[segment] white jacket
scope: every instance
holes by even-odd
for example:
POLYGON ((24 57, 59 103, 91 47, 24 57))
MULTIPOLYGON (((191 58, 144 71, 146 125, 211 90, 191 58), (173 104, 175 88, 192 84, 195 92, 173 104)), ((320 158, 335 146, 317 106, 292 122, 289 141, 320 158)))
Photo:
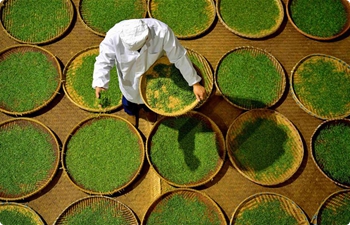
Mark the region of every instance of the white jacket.
POLYGON ((143 104, 143 102, 139 92, 139 83, 141 75, 146 72, 155 61, 161 57, 165 52, 170 62, 175 64, 190 87, 202 79, 197 74, 191 62, 186 54, 186 49, 181 45, 171 29, 165 24, 157 19, 146 18, 142 20, 149 26, 149 35, 145 45, 142 48, 140 52, 136 51, 131 51, 125 48, 119 36, 123 22, 118 23, 108 31, 104 39, 100 45, 100 52, 96 59, 94 66, 92 88, 99 87, 108 88, 108 84, 110 79, 110 71, 113 66, 116 65, 120 90, 128 101, 138 104, 143 104))

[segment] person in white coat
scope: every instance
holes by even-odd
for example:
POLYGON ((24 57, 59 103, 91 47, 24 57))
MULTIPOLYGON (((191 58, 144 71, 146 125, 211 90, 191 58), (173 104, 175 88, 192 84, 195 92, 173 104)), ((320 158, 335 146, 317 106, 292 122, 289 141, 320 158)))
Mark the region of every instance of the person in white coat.
POLYGON ((166 54, 170 62, 175 64, 188 84, 193 87, 193 91, 198 101, 204 100, 206 94, 205 89, 200 83, 201 79, 198 75, 186 53, 186 49, 181 45, 171 29, 164 23, 156 19, 148 18, 136 19, 125 20, 118 23, 107 32, 105 37, 99 46, 99 54, 94 65, 93 79, 92 86, 95 90, 96 98, 99 98, 101 91, 108 89, 108 85, 110 78, 110 70, 116 65, 120 90, 123 96, 122 102, 124 110, 129 116, 128 120, 136 125, 136 117, 140 108, 148 112, 152 112, 145 106, 140 94, 139 87, 140 76, 144 73, 162 56, 166 54))

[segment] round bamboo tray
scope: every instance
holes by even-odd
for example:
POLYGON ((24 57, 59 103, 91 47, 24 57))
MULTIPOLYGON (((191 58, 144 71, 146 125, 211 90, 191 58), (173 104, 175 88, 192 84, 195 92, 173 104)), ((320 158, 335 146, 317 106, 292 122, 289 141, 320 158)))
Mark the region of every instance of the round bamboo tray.
MULTIPOLYGON (((62 27, 58 27, 51 33, 45 38, 36 40, 38 33, 42 33, 36 28, 40 27, 41 30, 46 30, 49 28, 42 25, 42 21, 48 18, 41 18, 38 15, 42 13, 40 7, 36 6, 37 12, 31 15, 21 14, 25 16, 25 21, 8 21, 7 17, 10 16, 13 9, 17 4, 22 4, 24 8, 20 11, 26 12, 30 9, 32 9, 27 7, 35 7, 32 5, 28 6, 27 0, 7 0, 0 4, 0 11, 1 25, 3 29, 9 37, 20 43, 29 44, 45 44, 50 43, 55 41, 61 37, 66 34, 72 23, 74 16, 74 8, 72 2, 69 0, 60 0, 64 3, 64 8, 59 9, 62 11, 57 11, 56 13, 52 13, 53 18, 50 18, 56 20, 50 25, 51 29, 56 23, 57 25, 57 20, 64 16, 69 17, 69 22, 62 27), (32 18, 38 18, 37 22, 41 24, 30 28, 30 24, 33 26, 32 20, 28 20, 27 17, 32 18), (19 32, 25 32, 28 36, 27 38, 21 37, 19 32), (17 28, 20 26, 26 30, 18 31, 12 29, 17 28)), ((39 5, 41 3, 36 3, 39 5)), ((17 10, 19 8, 15 8, 17 10)))
MULTIPOLYGON (((55 220, 54 225, 61 225, 68 224, 69 219, 84 212, 84 210, 88 209, 92 209, 95 211, 102 210, 106 211, 108 208, 114 210, 113 215, 96 214, 95 217, 104 217, 102 216, 110 217, 112 216, 117 219, 122 217, 126 221, 125 225, 139 225, 138 220, 133 212, 128 206, 117 200, 109 197, 101 196, 91 196, 82 198, 74 202, 65 209, 55 220)), ((104 218, 107 219, 109 218, 104 218)))
MULTIPOLYGON (((164 193, 160 196, 148 207, 147 211, 144 215, 141 224, 144 225, 148 224, 150 217, 154 214, 160 213, 164 210, 171 210, 172 215, 177 216, 179 225, 182 221, 189 216, 198 216, 196 215, 191 215, 192 209, 187 205, 182 205, 177 208, 165 209, 161 207, 166 207, 167 202, 178 195, 189 203, 195 201, 197 201, 206 205, 208 214, 201 215, 197 215, 202 218, 202 222, 205 219, 210 220, 214 224, 218 224, 227 225, 226 220, 224 215, 222 211, 218 205, 207 195, 203 192, 197 190, 184 188, 176 188, 178 189, 164 193), (187 207, 188 209, 185 215, 180 212, 179 213, 176 211, 182 207, 183 208, 187 207), (213 218, 214 215, 217 218, 213 218)), ((184 221, 184 224, 189 224, 184 221)))
MULTIPOLYGON (((192 62, 196 70, 198 75, 202 77, 201 83, 206 90, 206 95, 205 99, 199 102, 195 99, 190 103, 181 108, 177 108, 179 104, 182 100, 175 95, 172 95, 164 91, 163 88, 159 95, 161 97, 165 97, 169 98, 168 106, 172 111, 160 108, 159 107, 150 105, 149 100, 150 102, 149 96, 147 95, 149 87, 147 81, 149 79, 153 79, 158 77, 154 69, 158 65, 165 65, 170 68, 174 64, 171 64, 166 56, 163 56, 159 59, 141 76, 140 81, 140 94, 146 106, 156 113, 160 115, 167 116, 177 116, 182 115, 192 110, 201 106, 207 101, 211 94, 213 89, 213 74, 210 66, 207 60, 197 52, 187 48, 187 54, 192 62)), ((170 72, 164 75, 171 76, 170 72)))
MULTIPOLYGON (((346 112, 336 112, 328 113, 322 112, 323 108, 318 108, 311 103, 306 100, 302 93, 297 93, 295 89, 295 85, 302 82, 300 75, 304 68, 306 63, 310 64, 321 60, 325 62, 329 62, 334 63, 335 67, 338 70, 334 72, 345 72, 350 76, 350 66, 343 61, 335 57, 329 55, 321 54, 311 54, 301 59, 293 68, 291 72, 290 80, 291 84, 291 92, 293 98, 299 106, 299 107, 312 116, 321 119, 325 120, 330 119, 339 119, 344 118, 350 115, 350 111, 349 102, 345 104, 346 112)), ((322 98, 327 97, 338 90, 340 86, 347 82, 348 78, 345 75, 343 83, 333 83, 329 80, 326 82, 320 83, 323 85, 322 90, 326 87, 326 85, 330 87, 327 94, 320 97, 320 94, 310 93, 315 95, 318 98, 322 98), (330 86, 333 85, 334 87, 330 86)), ((332 102, 339 102, 339 99, 333 99, 332 102)), ((310 83, 315 84, 315 80, 310 83)), ((325 94, 325 91, 321 92, 325 94)), ((317 74, 315 74, 314 79, 317 74)))
MULTIPOLYGON (((79 52, 72 57, 68 62, 65 67, 63 71, 63 89, 66 95, 71 102, 80 108, 87 111, 92 112, 97 112, 104 113, 112 111, 118 109, 122 104, 122 95, 117 84, 114 88, 115 88, 118 95, 115 96, 115 99, 119 99, 119 102, 103 108, 98 106, 98 99, 96 99, 96 106, 93 107, 86 102, 86 98, 92 97, 88 96, 85 96, 77 91, 74 87, 74 80, 75 76, 78 76, 76 71, 82 68, 85 57, 99 56, 99 46, 94 46, 85 49, 79 52)), ((91 87, 93 74, 93 64, 88 66, 90 66, 91 73, 86 74, 87 78, 86 79, 87 83, 85 84, 91 88, 91 94, 95 99, 95 90, 91 87)), ((115 80, 110 82, 110 87, 113 82, 118 83, 118 77, 111 74, 111 79, 115 80)), ((113 68, 110 73, 115 72, 113 68)))
MULTIPOLYGON (((310 225, 309 221, 306 215, 303 211, 295 202, 288 198, 282 195, 274 193, 268 192, 263 192, 252 195, 241 202, 235 210, 232 216, 230 221, 230 225, 241 224, 237 222, 244 212, 251 211, 249 210, 257 209, 261 203, 268 203, 276 201, 280 202, 280 208, 288 215, 296 220, 298 225, 310 225)), ((254 215, 259 216, 258 220, 261 221, 263 216, 257 213, 254 215)), ((264 212, 268 215, 264 216, 270 216, 271 212, 264 212)))
MULTIPOLYGON (((282 66, 279 62, 273 55, 262 49, 257 48, 250 46, 241 46, 243 47, 238 47, 230 51, 223 55, 219 61, 215 70, 215 85, 217 89, 226 101, 232 105, 240 109, 247 110, 258 108, 268 108, 274 106, 282 97, 285 91, 286 87, 286 75, 284 70, 282 66), (220 67, 223 62, 229 55, 234 54, 243 54, 248 53, 255 57, 261 55, 267 56, 280 76, 281 79, 279 83, 274 84, 278 89, 271 91, 275 92, 274 97, 271 101, 267 102, 263 102, 258 99, 261 96, 257 95, 255 96, 257 99, 249 99, 249 97, 235 96, 231 97, 227 96, 228 94, 223 91, 218 81, 220 74, 220 67), (235 98, 238 101, 246 100, 246 104, 235 102, 235 98)), ((252 85, 250 89, 250 93, 247 95, 253 95, 254 93, 253 91, 257 88, 254 84, 250 83, 252 85)), ((243 87, 244 86, 250 85, 246 83, 242 83, 243 87)), ((234 86, 241 85, 236 83, 234 86)), ((251 76, 251 74, 247 74, 247 76, 251 76)), ((267 82, 265 80, 261 82, 267 82)))
POLYGON ((103 8, 103 12, 98 13, 93 11, 94 12, 89 12, 86 7, 87 2, 93 2, 98 8, 100 4, 98 2, 91 0, 80 0, 79 2, 78 11, 79 17, 83 24, 86 29, 92 32, 97 35, 104 37, 109 29, 113 27, 115 24, 124 20, 136 18, 145 18, 147 14, 147 5, 145 0, 141 0, 133 1, 135 5, 131 8, 127 10, 129 14, 124 17, 119 16, 120 14, 124 14, 126 10, 124 5, 128 3, 131 4, 127 1, 121 0, 114 0, 114 7, 106 7, 107 3, 111 4, 111 2, 104 2, 103 8), (94 24, 93 17, 94 15, 100 17, 98 18, 104 17, 104 24, 109 24, 108 29, 94 24), (140 11, 136 10, 139 8, 143 10, 140 11), (89 13, 94 14, 89 16, 89 13), (118 13, 119 9, 122 11, 118 13), (115 14, 115 17, 111 16, 115 14))
MULTIPOLYGON (((30 45, 22 44, 24 45, 17 45, 7 48, 0 52, 0 64, 10 57, 15 54, 24 54, 28 52, 38 52, 44 55, 51 64, 55 67, 57 71, 57 75, 55 81, 57 84, 56 88, 52 91, 52 95, 48 98, 43 100, 43 102, 37 104, 30 109, 23 111, 14 110, 8 105, 4 102, 0 102, 0 111, 11 115, 20 116, 33 113, 38 111, 46 106, 55 98, 58 93, 61 86, 62 78, 62 73, 60 65, 56 57, 50 52, 38 46, 30 45)), ((17 99, 17 101, 28 101, 35 102, 36 99, 31 98, 30 96, 26 96, 25 98, 21 99, 17 99)), ((8 95, 7 91, 3 91, 0 95, 8 95)), ((36 92, 40 92, 42 90, 35 90, 36 92)), ((2 73, 1 75, 3 76, 6 74, 2 73)), ((16 86, 15 84, 12 85, 16 86)))
MULTIPOLYGON (((28 206, 23 204, 6 202, 0 202, 0 216, 3 211, 10 211, 17 212, 21 214, 31 220, 31 223, 38 225, 45 225, 45 224, 38 213, 28 206)), ((4 223, 4 225, 5 225, 4 220, 4 218, 0 218, 3 219, 0 221, 4 223)), ((10 221, 13 222, 10 224, 13 224, 14 221, 10 221)))
MULTIPOLYGON (((218 17, 220 21, 228 30, 237 35, 245 38, 254 39, 261 39, 270 36, 275 33, 277 32, 277 31, 280 27, 283 21, 284 17, 284 8, 282 2, 279 0, 274 0, 274 2, 278 8, 279 12, 279 14, 276 20, 274 26, 269 29, 265 29, 261 30, 257 33, 250 33, 242 31, 241 31, 235 27, 229 25, 225 19, 226 18, 223 18, 221 10, 222 10, 221 5, 221 3, 226 0, 216 0, 216 9, 218 17)), ((257 9, 258 8, 262 7, 253 2, 249 3, 252 4, 256 4, 257 9)))
MULTIPOLYGON (((330 173, 326 171, 322 163, 322 161, 316 159, 315 144, 317 138, 321 131, 326 128, 333 125, 341 125, 350 126, 350 120, 348 119, 336 119, 332 120, 328 120, 321 123, 315 130, 311 137, 310 142, 310 149, 313 161, 321 173, 326 177, 337 185, 338 185, 344 188, 350 188, 350 182, 348 183, 342 182, 333 177, 330 173)), ((344 168, 348 168, 348 165, 344 162, 343 164, 344 168)), ((332 150, 333 149, 329 149, 329 153, 333 155, 332 150)), ((321 142, 324 143, 324 141, 321 142)))
POLYGON ((349 30, 350 26, 350 5, 348 0, 340 0, 343 4, 346 10, 347 16, 347 21, 342 30, 338 33, 332 36, 328 37, 322 37, 313 35, 306 32, 300 29, 294 22, 293 17, 291 14, 291 5, 293 2, 293 0, 287 0, 286 10, 287 12, 287 16, 289 21, 296 30, 303 35, 309 38, 320 41, 328 41, 336 39, 340 37, 346 33, 349 30))
POLYGON ((244 113, 237 117, 230 126, 226 135, 226 145, 230 161, 240 174, 252 181, 260 185, 271 186, 283 183, 294 175, 301 165, 304 155, 304 147, 299 132, 291 122, 284 116, 276 111, 267 109, 255 109, 244 113), (256 136, 260 132, 264 132, 264 145, 255 138, 263 138, 260 136, 256 136), (263 123, 271 122, 274 123, 273 131, 263 123), (255 126, 254 131, 250 131, 247 127, 249 123, 255 126), (249 155, 240 156, 247 147, 250 152, 245 152, 249 155), (270 147, 269 141, 276 146, 270 147), (288 158, 289 154, 293 155, 288 158), (251 134, 247 137, 243 136, 251 134))
MULTIPOLYGON (((159 177, 168 183, 174 186, 186 188, 200 186, 205 184, 212 180, 218 173, 223 166, 226 153, 224 136, 222 135, 221 131, 217 125, 210 118, 199 112, 192 111, 179 117, 164 117, 157 121, 153 127, 146 141, 146 153, 147 159, 149 163, 159 177), (152 137, 156 134, 159 127, 161 125, 166 121, 173 121, 174 124, 180 117, 191 119, 197 119, 205 126, 206 126, 216 134, 216 140, 212 140, 217 143, 218 156, 218 160, 215 168, 210 169, 209 173, 197 180, 192 182, 187 182, 181 183, 173 181, 172 179, 163 174, 157 166, 152 160, 151 154, 152 150, 152 146, 154 146, 154 142, 152 142, 152 137)), ((172 166, 181 165, 181 162, 169 162, 169 165, 172 166)), ((191 159, 195 158, 194 154, 193 156, 187 156, 189 157, 188 161, 192 161, 191 159)), ((178 141, 179 137, 174 137, 174 142, 178 141)), ((183 149, 176 149, 174 146, 174 151, 180 151, 183 149)), ((184 136, 184 132, 179 130, 179 135, 181 132, 184 136)), ((167 158, 165 151, 164 153, 164 158, 167 158)), ((185 156, 189 153, 184 153, 185 156)))
MULTIPOLYGON (((206 8, 201 8, 198 6, 200 2, 197 0, 196 4, 197 10, 200 12, 194 11, 188 11, 190 6, 183 6, 188 2, 184 1, 177 1, 178 5, 173 4, 170 6, 174 7, 174 13, 176 18, 186 17, 186 13, 193 14, 191 15, 197 14, 196 15, 200 16, 206 13, 208 17, 206 21, 201 21, 199 22, 204 23, 203 27, 198 28, 198 22, 192 22, 193 26, 187 30, 182 33, 176 29, 180 25, 181 28, 185 27, 188 19, 184 18, 185 19, 176 20, 176 24, 172 24, 171 21, 168 21, 169 17, 169 12, 162 16, 154 16, 157 14, 157 10, 159 10, 158 5, 161 4, 162 0, 148 0, 148 15, 152 18, 158 19, 164 22, 170 26, 178 39, 189 39, 198 37, 208 31, 214 22, 216 17, 215 5, 213 0, 199 0, 206 3, 206 8)), ((165 0, 163 0, 163 4, 171 5, 165 0)))
MULTIPOLYGON (((50 129, 46 126, 40 122, 34 119, 28 118, 18 118, 14 119, 10 119, 0 123, 0 131, 5 133, 7 129, 11 129, 14 126, 24 127, 28 127, 33 128, 41 132, 46 134, 50 137, 49 141, 52 147, 50 150, 55 158, 49 171, 47 177, 43 180, 36 180, 36 186, 34 190, 25 190, 21 193, 16 194, 12 194, 7 192, 2 188, 0 191, 0 200, 11 201, 22 200, 34 195, 38 193, 46 187, 52 180, 57 171, 60 160, 60 151, 59 144, 56 137, 50 129)), ((19 165, 21 169, 25 169, 23 165, 19 165)), ((28 148, 35 148, 35 146, 28 146, 28 148)), ((2 171, 6 170, 6 168, 1 168, 2 171)), ((23 149, 24 152, 27 149, 23 149)), ((11 158, 7 159, 11 161, 11 158)), ((33 173, 32 177, 35 175, 33 173)), ((15 183, 12 185, 16 185, 15 183)))
MULTIPOLYGON (((64 170, 72 184, 80 190, 89 194, 106 195, 111 195, 115 193, 123 191, 127 187, 135 180, 140 173, 144 162, 145 154, 144 145, 143 140, 138 130, 129 122, 125 119, 121 117, 113 115, 107 114, 101 114, 89 117, 81 122, 73 128, 69 135, 66 139, 64 143, 62 152, 61 161, 64 170), (77 181, 76 177, 71 174, 67 160, 67 155, 70 151, 69 144, 72 139, 78 132, 97 121, 103 120, 104 119, 112 119, 116 121, 120 121, 126 124, 126 125, 134 135, 138 141, 139 148, 137 157, 139 158, 139 163, 134 171, 131 172, 129 178, 124 181, 121 185, 111 188, 107 191, 102 191, 97 189, 96 185, 93 187, 86 187, 85 188, 86 184, 77 181)), ((116 167, 115 169, 116 171, 120 170, 121 166, 120 162, 122 162, 121 159, 115 156, 110 157, 109 166, 106 161, 100 168, 95 168, 96 173, 90 176, 98 176, 96 169, 97 170, 102 170, 111 166, 116 167)), ((96 160, 102 156, 97 153, 99 151, 107 152, 103 145, 100 149, 96 149, 96 153, 94 156, 96 160)), ((119 146, 115 146, 115 151, 118 151, 118 147, 121 148, 123 145, 123 140, 121 140, 121 145, 119 146)), ((120 132, 122 131, 115 131, 115 138, 120 132)), ((86 148, 90 146, 82 146, 84 147, 83 151, 87 152, 86 148)), ((82 144, 87 144, 86 139, 82 144)), ((112 139, 112 135, 110 132, 109 135, 112 139)), ((90 141, 94 137, 89 137, 90 141)), ((97 133, 95 137, 99 137, 97 133)), ((102 132, 107 132, 103 131, 99 130, 102 132)))
MULTIPOLYGON (((320 205, 316 213, 312 219, 312 224, 317 225, 330 224, 328 223, 323 223, 322 220, 322 214, 327 210, 332 212, 333 213, 328 213, 328 215, 333 215, 334 217, 331 222, 335 222, 337 218, 337 215, 341 215, 344 212, 349 212, 350 206, 350 189, 345 189, 347 190, 340 190, 333 193, 328 196, 320 205), (342 210, 340 209, 345 206, 348 209, 342 210)), ((345 224, 350 220, 347 220, 344 224, 345 224)), ((342 224, 340 223, 335 223, 338 224, 342 224)))

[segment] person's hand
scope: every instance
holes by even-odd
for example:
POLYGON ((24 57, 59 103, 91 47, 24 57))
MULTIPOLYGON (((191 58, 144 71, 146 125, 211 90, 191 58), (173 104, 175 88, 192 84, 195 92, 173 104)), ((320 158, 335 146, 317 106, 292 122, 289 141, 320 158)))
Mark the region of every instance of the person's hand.
POLYGON ((193 91, 196 97, 197 101, 199 101, 204 100, 204 99, 206 95, 206 91, 204 87, 199 83, 197 83, 193 85, 193 91))
POLYGON ((101 87, 96 87, 95 90, 95 94, 97 99, 100 98, 100 93, 101 91, 105 91, 105 88, 101 87))

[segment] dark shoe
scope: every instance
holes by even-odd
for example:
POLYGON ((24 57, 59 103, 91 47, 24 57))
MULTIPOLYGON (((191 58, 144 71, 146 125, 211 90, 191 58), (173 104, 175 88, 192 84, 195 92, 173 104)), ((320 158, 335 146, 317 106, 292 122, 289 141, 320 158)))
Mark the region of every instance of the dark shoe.
POLYGON ((133 126, 137 127, 137 119, 135 115, 132 115, 126 114, 126 120, 132 124, 133 126))
POLYGON ((157 114, 151 111, 145 113, 146 117, 146 119, 149 123, 154 124, 157 120, 157 114))

